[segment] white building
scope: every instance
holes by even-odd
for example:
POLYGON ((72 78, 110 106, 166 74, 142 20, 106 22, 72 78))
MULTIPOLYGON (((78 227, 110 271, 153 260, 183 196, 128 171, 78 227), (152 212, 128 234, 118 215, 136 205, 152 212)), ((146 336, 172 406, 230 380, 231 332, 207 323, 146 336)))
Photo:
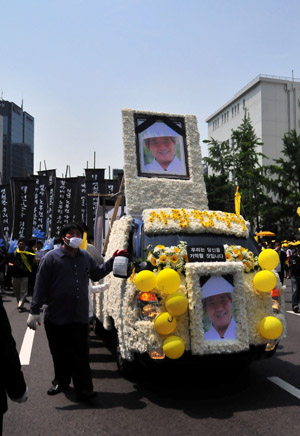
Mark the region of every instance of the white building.
POLYGON ((232 129, 236 129, 242 122, 244 115, 244 107, 248 110, 253 127, 257 136, 264 144, 257 150, 265 154, 271 160, 261 159, 261 164, 265 165, 273 163, 272 159, 276 159, 282 157, 281 152, 283 145, 282 139, 284 134, 295 128, 299 136, 300 128, 300 79, 288 78, 263 75, 259 75, 241 90, 230 100, 209 117, 205 120, 208 124, 208 138, 212 138, 219 141, 223 141, 230 138, 232 129))

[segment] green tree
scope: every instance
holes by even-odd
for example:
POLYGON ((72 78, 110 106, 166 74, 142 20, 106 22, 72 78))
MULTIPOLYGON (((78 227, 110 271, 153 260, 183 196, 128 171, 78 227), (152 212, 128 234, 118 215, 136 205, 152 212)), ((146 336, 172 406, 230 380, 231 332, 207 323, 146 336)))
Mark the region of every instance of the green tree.
POLYGON ((209 208, 212 210, 218 210, 230 212, 234 212, 234 207, 233 196, 234 188, 232 184, 228 180, 227 175, 210 175, 212 176, 205 175, 204 178, 206 186, 209 208))
POLYGON ((243 120, 241 124, 236 130, 232 130, 230 141, 219 142, 212 138, 203 142, 209 143, 209 156, 203 159, 205 164, 209 165, 217 176, 223 176, 215 179, 215 186, 212 182, 209 175, 207 179, 207 185, 208 199, 211 194, 211 187, 214 187, 216 193, 218 188, 222 192, 221 188, 225 189, 224 185, 227 185, 227 193, 231 196, 232 202, 234 197, 235 187, 239 185, 239 191, 241 195, 241 213, 250 223, 253 231, 255 227, 260 228, 259 220, 266 198, 264 191, 266 180, 262 166, 260 163, 260 158, 265 157, 261 152, 257 151, 257 147, 263 144, 256 135, 250 119, 249 113, 245 110, 243 120), (216 185, 217 181, 221 184, 216 185))
POLYGON ((232 184, 229 180, 229 177, 232 167, 231 149, 228 141, 219 142, 212 138, 209 140, 202 141, 210 145, 208 152, 210 156, 203 158, 204 164, 208 165, 213 170, 214 174, 210 175, 205 175, 204 177, 206 185, 209 208, 212 210, 221 210, 231 212, 233 211, 233 196, 234 188, 232 184))
MULTIPOLYGON (((282 239, 291 239, 299 236, 300 218, 297 213, 297 209, 300 205, 300 137, 294 129, 292 131, 284 134, 283 141, 282 157, 278 159, 273 159, 275 163, 266 167, 266 172, 269 176, 268 189, 273 195, 273 201, 267 215, 269 214, 269 219, 277 223, 279 233, 282 239)), ((268 219, 264 214, 264 220, 268 219)))
POLYGON ((267 197, 265 193, 266 178, 264 174, 264 169, 260 162, 261 158, 266 158, 264 154, 258 151, 258 146, 263 144, 256 135, 250 119, 249 113, 245 110, 243 120, 241 124, 236 130, 232 130, 231 137, 233 152, 233 160, 234 164, 233 177, 234 184, 239 186, 239 190, 241 194, 243 216, 250 221, 252 230, 261 228, 259 218, 263 209, 267 197))

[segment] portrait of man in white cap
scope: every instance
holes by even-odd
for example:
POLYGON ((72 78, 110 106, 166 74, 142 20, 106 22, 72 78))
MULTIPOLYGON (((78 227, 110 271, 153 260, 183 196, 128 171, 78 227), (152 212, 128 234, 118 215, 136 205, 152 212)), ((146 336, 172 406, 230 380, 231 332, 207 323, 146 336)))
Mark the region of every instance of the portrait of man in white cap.
POLYGON ((184 155, 182 141, 182 137, 176 132, 163 122, 156 122, 139 134, 141 159, 141 169, 142 173, 146 173, 187 176, 187 171, 184 159, 184 155), (150 155, 150 163, 148 161, 150 155))
POLYGON ((211 340, 236 339, 236 323, 233 314, 232 293, 233 295, 234 286, 222 276, 211 276, 204 284, 202 287, 202 298, 203 308, 206 316, 210 322, 210 328, 204 332, 204 340, 211 340))

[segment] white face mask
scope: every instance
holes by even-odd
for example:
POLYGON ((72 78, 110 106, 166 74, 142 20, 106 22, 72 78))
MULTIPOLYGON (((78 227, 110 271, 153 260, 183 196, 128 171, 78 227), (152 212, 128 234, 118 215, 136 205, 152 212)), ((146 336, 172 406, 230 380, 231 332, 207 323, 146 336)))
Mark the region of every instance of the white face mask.
POLYGON ((79 248, 82 242, 82 238, 74 237, 70 238, 71 239, 67 238, 64 238, 68 241, 67 245, 72 248, 79 248))

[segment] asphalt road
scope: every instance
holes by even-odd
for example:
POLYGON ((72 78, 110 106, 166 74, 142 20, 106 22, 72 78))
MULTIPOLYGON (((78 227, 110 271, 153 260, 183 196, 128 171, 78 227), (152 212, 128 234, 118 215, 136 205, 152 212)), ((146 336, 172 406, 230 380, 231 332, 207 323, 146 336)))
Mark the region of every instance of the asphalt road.
MULTIPOLYGON (((50 385, 53 375, 52 363, 43 326, 39 327, 35 335, 29 364, 22 367, 29 389, 29 400, 25 403, 19 404, 9 401, 9 409, 4 418, 4 436, 43 436, 78 435, 125 436, 129 435, 148 436, 218 435, 239 436, 299 436, 300 428, 299 407, 300 403, 299 344, 300 315, 287 313, 288 336, 282 340, 276 353, 271 359, 253 362, 246 370, 239 373, 219 366, 215 371, 201 368, 179 367, 174 371, 169 370, 156 374, 144 369, 132 381, 120 377, 112 355, 101 340, 91 332, 91 364, 95 390, 99 393, 98 398, 88 405, 77 402, 72 390, 52 397, 45 394, 50 385), (282 387, 273 382, 278 380, 289 384, 282 387)), ((8 292, 4 296, 4 302, 12 327, 18 350, 20 350, 24 337, 28 312, 18 314, 12 293, 8 292)), ((291 309, 291 297, 290 284, 288 279, 286 293, 286 311, 291 309)))

